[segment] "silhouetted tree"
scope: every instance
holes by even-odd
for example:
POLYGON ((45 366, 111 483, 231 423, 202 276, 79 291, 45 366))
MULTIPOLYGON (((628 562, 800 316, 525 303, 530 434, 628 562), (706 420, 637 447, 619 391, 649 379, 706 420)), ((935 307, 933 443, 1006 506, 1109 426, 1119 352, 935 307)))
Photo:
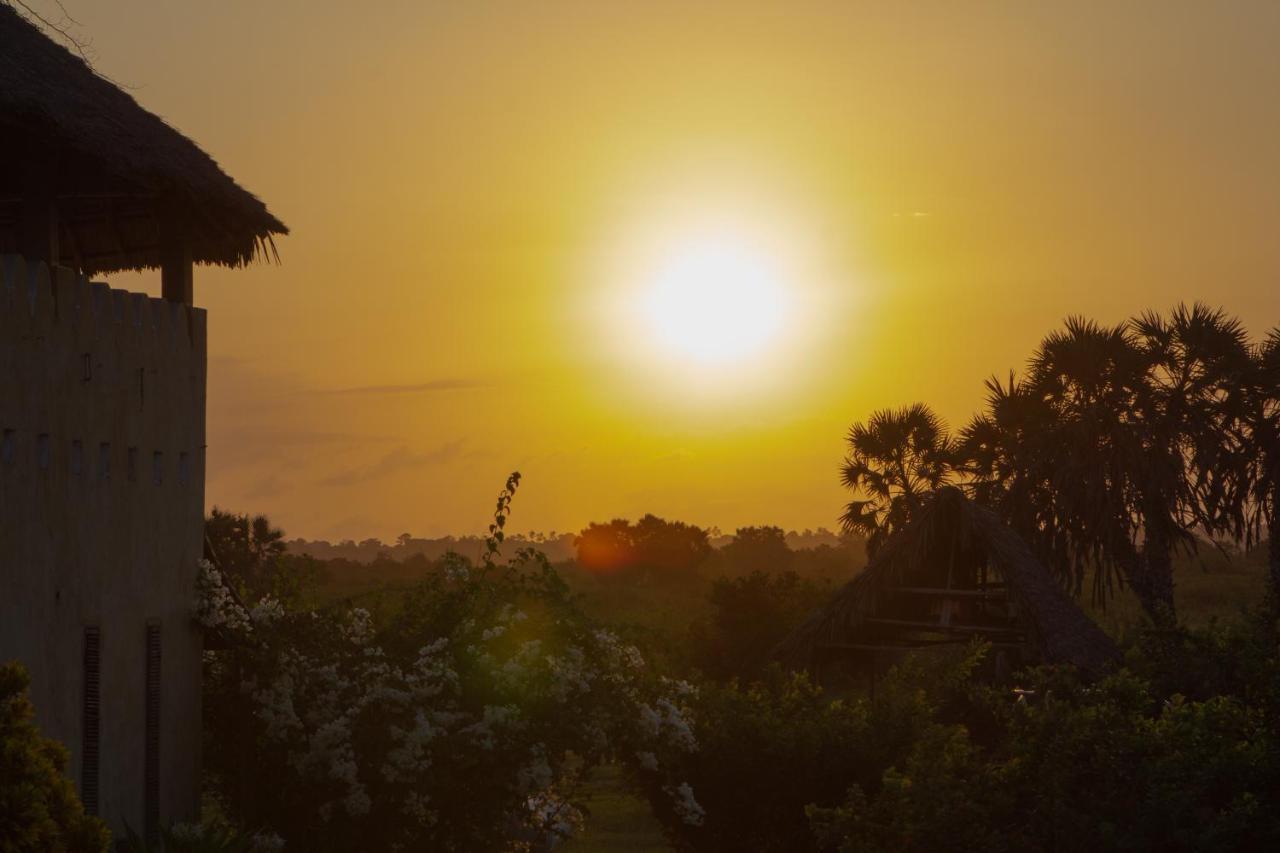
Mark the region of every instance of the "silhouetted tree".
POLYGON ((1268 538, 1268 593, 1274 610, 1280 613, 1280 327, 1272 330, 1256 352, 1249 381, 1249 398, 1244 419, 1247 430, 1243 435, 1244 458, 1248 461, 1249 507, 1247 519, 1247 530, 1251 541, 1263 534, 1268 538))
POLYGON ((788 568, 792 555, 782 528, 774 526, 738 528, 732 540, 721 548, 721 553, 727 562, 735 569, 742 572, 779 572, 788 568))
POLYGON ((706 560, 712 550, 706 530, 682 522, 666 520, 647 513, 633 525, 625 519, 616 519, 606 524, 592 523, 574 540, 578 562, 585 567, 596 571, 613 572, 624 569, 636 569, 652 575, 677 576, 692 569, 706 560))
POLYGON ((319 561, 303 555, 287 555, 283 531, 273 526, 265 515, 251 516, 227 512, 214 506, 205 522, 205 556, 221 571, 228 581, 246 600, 254 601, 268 594, 282 600, 297 600, 305 587, 315 582, 321 574, 319 561))
POLYGON ((868 555, 873 555, 890 535, 906 524, 925 496, 951 480, 953 445, 945 426, 928 406, 920 403, 897 410, 882 410, 873 413, 865 424, 855 424, 848 433, 847 440, 850 452, 842 467, 842 482, 861 497, 850 501, 841 519, 845 531, 866 534, 868 555))

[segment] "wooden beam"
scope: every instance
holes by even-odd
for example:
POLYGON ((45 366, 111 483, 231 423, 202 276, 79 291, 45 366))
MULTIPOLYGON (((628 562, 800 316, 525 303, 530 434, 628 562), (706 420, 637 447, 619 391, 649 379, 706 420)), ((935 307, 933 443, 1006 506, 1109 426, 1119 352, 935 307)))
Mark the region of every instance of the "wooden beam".
POLYGON ((19 234, 20 253, 29 261, 42 261, 51 266, 57 264, 60 258, 59 233, 56 202, 52 196, 33 187, 30 193, 23 198, 20 217, 19 234))
POLYGON ((996 626, 964 625, 953 625, 947 626, 934 622, 880 618, 868 618, 864 621, 868 624, 924 630, 973 634, 1016 634, 1020 635, 1025 633, 1020 629, 996 626))
POLYGON ((180 224, 167 218, 160 223, 162 293, 163 299, 188 305, 193 305, 193 263, 189 239, 180 224))
MULTIPOLYGON (((888 651, 915 651, 947 645, 958 645, 965 641, 955 640, 935 642, 923 642, 916 644, 887 644, 865 643, 828 643, 822 644, 817 647, 820 651, 869 651, 873 652, 888 651)), ((993 642, 989 644, 994 648, 1009 649, 1019 649, 1024 647, 1025 643, 1011 642, 993 642)))
POLYGON ((892 593, 897 593, 953 599, 967 598, 990 599, 1003 599, 1007 597, 1003 590, 994 590, 990 591, 982 590, 911 587, 895 587, 888 591, 892 593))

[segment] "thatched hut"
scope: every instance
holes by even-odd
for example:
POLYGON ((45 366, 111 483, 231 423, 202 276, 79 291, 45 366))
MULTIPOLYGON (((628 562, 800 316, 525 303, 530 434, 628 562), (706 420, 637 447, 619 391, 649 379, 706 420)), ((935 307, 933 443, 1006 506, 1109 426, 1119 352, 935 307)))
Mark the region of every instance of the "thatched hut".
POLYGON ((987 508, 968 500, 957 488, 945 488, 932 495, 908 526, 890 539, 862 572, 840 589, 828 604, 816 611, 777 647, 774 656, 792 668, 812 668, 831 658, 883 660, 886 654, 983 638, 1008 660, 1075 664, 1085 671, 1098 673, 1119 658, 1116 646, 1064 591, 1034 555, 1025 541, 987 508))
POLYGON ((237 184, 210 156, 62 46, 54 42, 10 6, 0 2, 0 219, 0 253, 20 254, 28 260, 73 268, 88 276, 130 269, 161 268, 166 298, 191 304, 191 263, 240 266, 273 251, 272 237, 288 231, 260 200, 237 184))

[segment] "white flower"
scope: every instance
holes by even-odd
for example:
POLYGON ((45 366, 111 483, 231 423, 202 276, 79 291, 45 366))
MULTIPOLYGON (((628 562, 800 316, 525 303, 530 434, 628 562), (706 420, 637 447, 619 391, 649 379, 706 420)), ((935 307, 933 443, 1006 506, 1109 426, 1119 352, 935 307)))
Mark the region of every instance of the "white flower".
POLYGON ((686 825, 699 826, 704 822, 706 812, 696 800, 692 789, 688 782, 683 782, 673 789, 669 786, 664 787, 664 791, 672 798, 673 809, 686 825))

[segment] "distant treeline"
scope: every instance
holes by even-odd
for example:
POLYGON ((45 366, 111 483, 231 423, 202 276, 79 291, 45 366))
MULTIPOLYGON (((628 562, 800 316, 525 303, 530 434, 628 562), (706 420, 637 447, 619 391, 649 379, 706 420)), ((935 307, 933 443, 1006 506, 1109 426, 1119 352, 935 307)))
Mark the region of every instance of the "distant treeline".
MULTIPOLYGON (((484 539, 480 536, 421 538, 405 532, 393 542, 385 542, 378 538, 367 538, 359 541, 348 539, 335 542, 295 538, 286 542, 288 553, 309 556, 321 560, 339 559, 362 563, 371 563, 383 558, 401 562, 418 555, 432 561, 452 552, 477 560, 484 547, 484 539)), ((562 533, 554 530, 546 533, 532 531, 510 535, 505 542, 510 550, 534 546, 555 563, 578 558, 578 541, 584 535, 599 528, 630 524, 625 520, 616 519, 606 524, 592 524, 578 533, 562 533)), ((742 531, 777 530, 786 547, 792 551, 813 550, 822 547, 838 547, 847 536, 842 536, 826 528, 784 531, 780 528, 757 527, 740 529, 732 535, 714 528, 691 528, 703 532, 710 548, 719 550, 731 545, 742 531)), ((647 514, 640 520, 654 519, 664 524, 687 526, 680 522, 667 522, 647 514)))

